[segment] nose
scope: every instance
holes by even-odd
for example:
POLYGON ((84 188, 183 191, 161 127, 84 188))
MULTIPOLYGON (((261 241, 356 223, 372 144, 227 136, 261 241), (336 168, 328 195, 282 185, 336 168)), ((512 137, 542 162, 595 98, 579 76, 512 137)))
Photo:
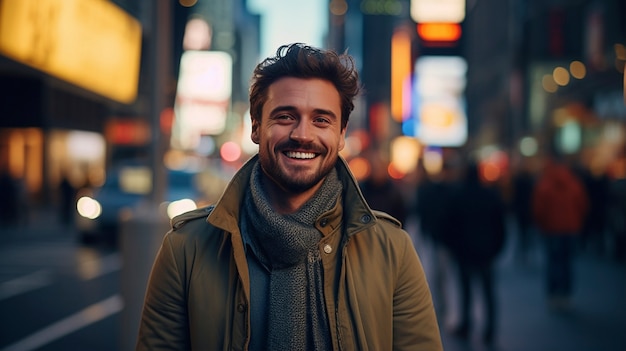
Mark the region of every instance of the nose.
POLYGON ((313 141, 312 130, 312 126, 304 121, 300 121, 295 125, 290 134, 290 138, 299 142, 303 143, 307 143, 313 141))

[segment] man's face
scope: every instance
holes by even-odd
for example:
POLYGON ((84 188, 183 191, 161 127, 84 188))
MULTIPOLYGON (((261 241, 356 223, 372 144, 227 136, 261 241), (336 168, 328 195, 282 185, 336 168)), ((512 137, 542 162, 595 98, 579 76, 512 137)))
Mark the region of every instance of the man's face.
POLYGON ((262 110, 262 122, 252 121, 252 140, 259 145, 259 157, 263 172, 280 187, 292 193, 301 193, 317 187, 334 166, 339 152, 345 146, 345 129, 341 130, 341 104, 339 94, 333 84, 325 80, 287 77, 274 82, 268 89, 268 96, 262 110))

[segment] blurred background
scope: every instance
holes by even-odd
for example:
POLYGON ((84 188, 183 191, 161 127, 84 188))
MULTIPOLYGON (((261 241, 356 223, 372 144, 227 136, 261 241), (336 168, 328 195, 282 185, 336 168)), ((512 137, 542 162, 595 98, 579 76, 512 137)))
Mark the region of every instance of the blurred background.
MULTIPOLYGON (((496 267, 505 278, 498 282, 502 331, 497 343, 505 350, 626 350, 625 194, 626 164, 626 2, 619 0, 231 0, 0 0, 0 224, 0 296, 1 316, 0 347, 7 350, 129 349, 152 257, 172 215, 216 202, 230 177, 258 149, 250 140, 248 86, 253 67, 284 43, 301 42, 354 55, 364 88, 348 126, 346 147, 342 152, 374 208, 385 210, 403 220, 419 251, 430 279, 440 267, 435 247, 424 234, 419 209, 435 200, 418 197, 420 185, 429 182, 457 182, 469 159, 477 163, 482 183, 501 195, 507 216, 507 242, 496 267), (577 285, 596 290, 579 292, 591 315, 555 316, 543 311, 543 254, 531 218, 522 223, 535 234, 522 238, 517 219, 528 210, 527 198, 548 159, 555 156, 567 164, 586 187, 590 208, 577 250, 577 285), (375 184, 378 177, 392 185, 375 184)), ((448 322, 457 320, 455 312, 440 316, 447 349, 471 349, 476 343, 454 340, 446 333, 448 322)), ((455 304, 454 288, 449 297, 434 297, 455 304)))

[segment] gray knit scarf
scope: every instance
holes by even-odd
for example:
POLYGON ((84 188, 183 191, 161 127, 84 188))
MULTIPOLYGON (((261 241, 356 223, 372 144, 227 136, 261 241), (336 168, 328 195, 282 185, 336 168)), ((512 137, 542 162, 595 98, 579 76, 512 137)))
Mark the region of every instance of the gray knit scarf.
POLYGON ((322 235, 314 226, 316 219, 325 212, 333 208, 342 190, 342 185, 337 176, 337 171, 333 168, 314 197, 295 213, 286 215, 277 214, 270 206, 267 195, 260 178, 262 172, 258 162, 254 166, 250 184, 250 190, 244 198, 242 230, 246 230, 260 261, 270 269, 270 284, 267 349, 275 351, 286 350, 330 350, 332 346, 324 299, 321 261, 318 245, 322 235))

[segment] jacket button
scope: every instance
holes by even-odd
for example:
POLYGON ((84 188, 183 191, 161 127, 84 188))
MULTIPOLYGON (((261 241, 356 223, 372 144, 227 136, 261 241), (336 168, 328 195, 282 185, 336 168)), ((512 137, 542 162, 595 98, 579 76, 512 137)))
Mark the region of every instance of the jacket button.
POLYGON ((245 312, 246 309, 244 304, 238 304, 237 308, 238 312, 242 312, 241 313, 245 312))
POLYGON ((326 254, 330 254, 331 253, 333 249, 332 248, 329 244, 326 244, 323 249, 323 250, 326 254))
POLYGON ((364 223, 369 223, 371 220, 371 216, 367 214, 361 217, 361 222, 364 223))
POLYGON ((324 219, 321 219, 320 224, 323 228, 324 227, 328 224, 328 220, 327 218, 322 218, 324 219))

